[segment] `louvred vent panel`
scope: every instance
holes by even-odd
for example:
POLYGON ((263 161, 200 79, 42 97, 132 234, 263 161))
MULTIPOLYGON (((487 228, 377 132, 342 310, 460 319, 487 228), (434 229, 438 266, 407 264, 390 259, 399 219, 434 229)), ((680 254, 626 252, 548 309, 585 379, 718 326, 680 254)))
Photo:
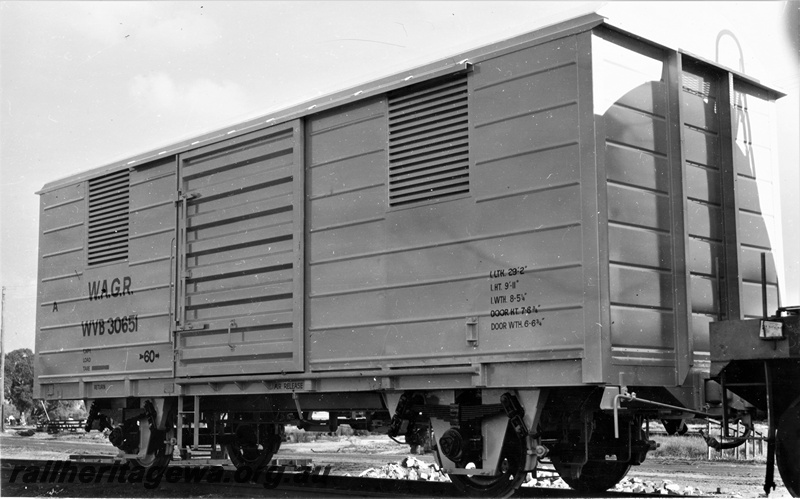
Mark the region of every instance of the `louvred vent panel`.
POLYGON ((682 76, 682 86, 685 91, 702 97, 706 97, 710 95, 711 82, 703 80, 690 74, 684 73, 682 76))
POLYGON ((468 92, 466 74, 430 85, 414 86, 389 96, 389 206, 394 207, 458 196, 469 192, 469 147, 468 92))
POLYGON ((89 180, 88 251, 88 265, 96 265, 126 260, 128 256, 129 236, 129 213, 130 177, 128 169, 89 180))

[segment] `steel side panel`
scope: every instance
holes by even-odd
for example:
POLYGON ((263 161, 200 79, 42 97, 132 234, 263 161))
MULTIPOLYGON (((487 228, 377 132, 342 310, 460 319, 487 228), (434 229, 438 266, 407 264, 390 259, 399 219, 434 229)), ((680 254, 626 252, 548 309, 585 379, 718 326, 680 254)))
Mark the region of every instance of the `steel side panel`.
POLYGON ((734 141, 732 148, 735 168, 738 217, 738 235, 739 251, 738 268, 742 282, 741 293, 743 318, 762 317, 761 254, 765 254, 767 278, 767 310, 770 315, 778 308, 778 282, 784 276, 778 276, 775 269, 784 267, 779 262, 780 250, 774 252, 773 248, 782 248, 781 224, 778 219, 780 202, 777 172, 773 164, 771 152, 773 146, 772 139, 775 135, 774 103, 759 91, 747 85, 735 83, 731 106, 732 134, 734 141))
POLYGON ((308 265, 308 361, 310 370, 428 366, 520 360, 580 359, 583 355, 584 302, 582 260, 581 171, 578 128, 577 65, 574 36, 481 61, 469 76, 470 136, 470 194, 466 197, 400 209, 387 207, 387 104, 383 98, 310 118, 307 123, 309 260, 308 265), (472 327, 478 342, 466 341, 472 327), (545 86, 559 91, 540 92, 545 86))
POLYGON ((729 292, 729 271, 725 243, 728 236, 723 221, 726 216, 725 176, 729 172, 723 167, 725 160, 721 149, 724 141, 726 126, 723 113, 719 112, 725 97, 720 95, 720 85, 718 75, 692 64, 683 64, 679 82, 681 110, 681 132, 683 139, 683 165, 686 172, 684 195, 687 221, 688 251, 686 264, 689 272, 689 302, 692 348, 690 353, 694 369, 698 372, 705 372, 709 366, 709 339, 708 326, 725 307, 723 302, 729 292))
MULTIPOLYGON (((598 168, 598 184, 606 203, 600 213, 607 218, 601 228, 607 235, 608 260, 603 263, 607 273, 608 301, 610 320, 599 322, 608 326, 610 359, 607 381, 619 381, 622 372, 626 383, 642 382, 644 378, 639 366, 676 367, 679 361, 677 347, 688 333, 677 316, 682 298, 680 272, 682 266, 675 256, 684 240, 682 225, 675 220, 683 214, 676 210, 675 187, 680 181, 680 169, 675 167, 674 131, 671 120, 675 112, 671 93, 670 67, 667 55, 642 44, 605 33, 592 37, 593 85, 597 126, 598 161, 603 161, 605 173, 598 168)), ((661 371, 652 371, 646 376, 660 384, 674 384, 675 375, 659 379, 661 371)))
POLYGON ((86 240, 84 182, 42 194, 42 233, 40 237, 40 263, 36 339, 37 361, 36 372, 37 396, 46 396, 53 383, 78 378, 85 380, 88 388, 96 382, 120 376, 130 380, 159 377, 171 377, 173 357, 170 333, 170 278, 172 242, 175 217, 172 193, 175 185, 175 163, 168 158, 130 171, 130 219, 129 256, 127 261, 103 265, 87 266, 84 248, 86 240))

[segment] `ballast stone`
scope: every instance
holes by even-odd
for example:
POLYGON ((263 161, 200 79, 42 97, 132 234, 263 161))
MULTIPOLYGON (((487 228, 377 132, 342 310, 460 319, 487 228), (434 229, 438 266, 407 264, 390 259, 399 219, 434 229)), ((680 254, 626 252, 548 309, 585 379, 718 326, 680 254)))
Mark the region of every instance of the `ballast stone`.
MULTIPOLYGON (((379 468, 369 468, 358 475, 359 477, 430 481, 450 482, 449 476, 441 471, 437 463, 427 463, 409 455, 404 459, 395 463, 389 463, 379 468)), ((611 491, 638 494, 658 494, 672 496, 690 496, 703 495, 702 491, 692 486, 683 487, 669 480, 657 481, 644 480, 638 477, 629 476, 620 481, 611 491)), ((544 470, 537 473, 527 473, 525 480, 521 486, 526 487, 569 489, 569 486, 555 472, 544 470)))

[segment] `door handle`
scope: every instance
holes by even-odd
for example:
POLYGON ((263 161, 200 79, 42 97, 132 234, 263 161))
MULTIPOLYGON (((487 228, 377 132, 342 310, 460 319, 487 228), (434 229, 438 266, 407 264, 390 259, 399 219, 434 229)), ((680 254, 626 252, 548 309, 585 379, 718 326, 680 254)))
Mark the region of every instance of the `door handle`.
POLYGON ((228 328, 228 346, 230 347, 231 351, 235 350, 236 346, 232 343, 231 334, 232 336, 232 329, 237 327, 235 320, 231 319, 228 328))

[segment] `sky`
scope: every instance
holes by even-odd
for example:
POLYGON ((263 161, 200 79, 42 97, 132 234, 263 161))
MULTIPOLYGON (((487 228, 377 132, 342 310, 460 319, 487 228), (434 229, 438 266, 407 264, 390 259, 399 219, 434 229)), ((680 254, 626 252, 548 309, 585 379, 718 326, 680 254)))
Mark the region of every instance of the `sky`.
POLYGON ((3 319, 6 351, 34 345, 39 206, 36 192, 48 182, 305 101, 591 11, 597 11, 619 26, 673 48, 680 48, 744 72, 789 94, 779 101, 778 118, 786 266, 784 304, 800 304, 800 237, 789 229, 800 226, 798 124, 800 58, 798 52, 798 2, 432 2, 393 1, 353 2, 192 1, 126 2, 48 2, 0 1, 0 283, 7 289, 3 319))

